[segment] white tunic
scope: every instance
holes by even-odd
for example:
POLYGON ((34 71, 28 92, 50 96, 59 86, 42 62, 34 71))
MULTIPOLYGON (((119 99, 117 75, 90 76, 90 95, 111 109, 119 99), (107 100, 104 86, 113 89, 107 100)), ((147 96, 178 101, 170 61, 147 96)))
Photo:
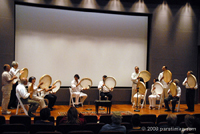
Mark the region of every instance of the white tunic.
POLYGON ((24 99, 27 99, 30 95, 30 93, 28 93, 25 87, 25 85, 24 85, 20 83, 20 84, 17 85, 16 90, 16 91, 20 96, 21 97, 24 99))
POLYGON ((140 74, 135 72, 133 73, 132 73, 131 77, 131 81, 133 81, 133 84, 137 84, 138 83, 138 79, 137 79, 139 75, 140 74))
POLYGON ((158 77, 158 79, 161 83, 163 86, 163 88, 169 88, 169 84, 167 84, 164 80, 163 78, 161 81, 161 79, 163 76, 163 72, 161 72, 158 77))
POLYGON ((104 82, 102 81, 100 81, 98 87, 98 89, 101 88, 100 91, 106 93, 106 92, 110 92, 110 89, 105 86, 103 86, 104 82), (103 91, 101 91, 102 89, 102 85, 103 87, 103 91))
POLYGON ((76 80, 72 80, 71 83, 72 92, 79 92, 84 89, 79 85, 76 87, 76 85, 80 82, 79 79, 77 84, 76 80))

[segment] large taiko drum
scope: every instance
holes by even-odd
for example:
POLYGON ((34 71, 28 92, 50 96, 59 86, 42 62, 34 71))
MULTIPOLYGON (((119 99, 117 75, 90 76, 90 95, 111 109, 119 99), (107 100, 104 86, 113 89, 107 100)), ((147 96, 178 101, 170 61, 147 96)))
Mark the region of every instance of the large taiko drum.
POLYGON ((172 96, 176 96, 177 92, 177 87, 175 83, 173 82, 171 83, 169 89, 170 87, 171 94, 172 96))
POLYGON ((91 79, 89 78, 82 78, 80 81, 80 86, 84 89, 90 89, 90 87, 91 87, 93 83, 91 79))
POLYGON ((148 82, 151 78, 151 74, 147 71, 142 71, 139 73, 139 77, 142 77, 144 81, 144 82, 148 82))
POLYGON ((187 81, 188 85, 190 88, 194 88, 196 85, 197 81, 195 76, 191 74, 188 76, 187 77, 187 81))
POLYGON ((19 77, 20 79, 25 78, 29 77, 28 76, 28 69, 26 68, 24 68, 22 69, 23 73, 21 73, 21 75, 19 77))
POLYGON ((155 82, 153 86, 155 87, 155 90, 156 94, 162 94, 163 92, 163 85, 159 82, 155 82))
POLYGON ((105 82, 105 86, 109 89, 111 90, 111 87, 113 89, 116 85, 116 79, 114 77, 110 76, 111 77, 106 77, 105 82))
POLYGON ((137 87, 139 91, 139 93, 144 95, 146 90, 146 87, 144 83, 140 81, 137 83, 137 87))
POLYGON ((42 83, 44 84, 40 85, 41 90, 42 89, 45 89, 43 88, 48 89, 52 82, 52 79, 50 75, 44 74, 46 75, 44 75, 40 78, 39 83, 43 82, 42 83))
POLYGON ((61 81, 60 80, 56 80, 52 85, 52 86, 56 86, 56 87, 52 89, 52 92, 56 93, 60 88, 61 84, 61 81))
POLYGON ((172 80, 172 72, 171 74, 170 70, 166 70, 163 72, 164 80, 167 84, 168 83, 172 80))

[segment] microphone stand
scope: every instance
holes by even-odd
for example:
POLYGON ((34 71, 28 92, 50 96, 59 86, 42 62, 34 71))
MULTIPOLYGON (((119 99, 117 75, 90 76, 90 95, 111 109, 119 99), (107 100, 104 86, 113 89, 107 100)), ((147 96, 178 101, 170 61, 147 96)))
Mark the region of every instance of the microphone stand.
MULTIPOLYGON (((87 108, 86 110, 91 111, 92 109, 91 108, 87 108)), ((90 102, 88 102, 88 105, 90 105, 90 102)), ((90 85, 88 85, 89 87, 90 90, 90 85)))
MULTIPOLYGON (((134 112, 140 112, 140 110, 138 108, 138 96, 139 88, 137 84, 137 101, 136 110, 135 108, 134 112)), ((138 80, 138 82, 139 82, 139 81, 138 80)))

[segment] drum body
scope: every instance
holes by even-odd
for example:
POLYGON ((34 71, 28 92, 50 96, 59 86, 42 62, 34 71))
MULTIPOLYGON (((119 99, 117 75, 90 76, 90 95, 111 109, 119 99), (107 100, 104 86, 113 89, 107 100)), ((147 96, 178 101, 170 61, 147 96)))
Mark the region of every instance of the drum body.
POLYGON ((105 86, 109 89, 114 88, 116 85, 116 79, 113 77, 106 77, 105 82, 105 86))
POLYGON ((171 93, 172 96, 176 96, 177 92, 177 87, 175 83, 173 81, 170 85, 170 89, 171 93))
POLYGON ((163 85, 159 82, 155 82, 153 86, 155 87, 155 90, 156 94, 162 94, 163 92, 163 85))
POLYGON ((194 88, 196 85, 196 81, 197 83, 196 77, 194 75, 190 74, 187 78, 187 81, 188 85, 190 88, 194 88))
POLYGON ((51 90, 53 91, 51 92, 55 92, 54 93, 58 91, 59 90, 61 85, 61 81, 60 80, 56 80, 52 85, 53 86, 57 86, 51 90))
POLYGON ((145 94, 146 88, 145 84, 143 82, 139 81, 137 84, 137 88, 138 88, 140 94, 145 94))
POLYGON ((172 73, 168 70, 166 70, 163 72, 164 80, 167 84, 168 83, 172 80, 172 73))
POLYGON ((25 78, 29 77, 28 76, 28 69, 27 68, 23 68, 22 70, 23 72, 19 77, 20 79, 25 78))
POLYGON ((52 82, 52 79, 50 75, 44 74, 46 75, 44 75, 40 78, 39 83, 43 82, 42 86, 41 84, 40 87, 40 88, 45 89, 43 88, 48 89, 52 82))
POLYGON ((148 82, 150 80, 151 76, 151 74, 147 71, 141 71, 139 75, 139 77, 142 77, 144 81, 144 82, 148 82))
POLYGON ((92 85, 93 84, 91 79, 89 78, 82 78, 80 81, 80 86, 84 89, 90 89, 90 88, 92 85))

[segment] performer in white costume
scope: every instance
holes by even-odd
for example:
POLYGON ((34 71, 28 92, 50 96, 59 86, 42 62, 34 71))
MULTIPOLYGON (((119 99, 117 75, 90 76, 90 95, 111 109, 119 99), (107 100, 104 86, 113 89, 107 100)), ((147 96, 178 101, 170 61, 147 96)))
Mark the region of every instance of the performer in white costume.
POLYGON ((131 78, 132 84, 132 88, 131 101, 132 105, 135 106, 135 105, 133 97, 136 92, 138 80, 139 74, 139 67, 137 66, 135 66, 135 72, 132 73, 131 78))
MULTIPOLYGON (((137 106, 140 107, 141 105, 141 98, 145 97, 144 96, 144 94, 142 94, 139 92, 137 92, 137 85, 136 88, 135 93, 133 97, 134 101, 133 107, 137 106), (138 103, 137 101, 138 99, 138 103)), ((144 83, 144 82, 143 78, 139 77, 138 78, 138 83, 139 81, 144 83)))
POLYGON ((86 90, 84 89, 80 86, 80 82, 79 78, 80 78, 78 74, 75 74, 74 76, 74 80, 71 81, 71 86, 73 94, 74 95, 76 96, 75 99, 76 97, 75 102, 75 106, 78 107, 80 106, 78 106, 79 104, 79 99, 80 97, 80 102, 82 102, 82 105, 87 97, 87 94, 81 92, 82 90, 86 90))

